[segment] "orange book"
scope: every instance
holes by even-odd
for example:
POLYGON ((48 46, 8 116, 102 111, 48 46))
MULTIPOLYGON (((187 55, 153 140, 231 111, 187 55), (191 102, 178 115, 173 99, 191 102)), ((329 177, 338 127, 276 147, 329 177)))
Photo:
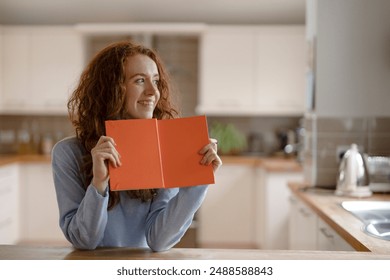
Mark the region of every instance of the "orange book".
POLYGON ((206 116, 201 116, 163 120, 151 119, 135 119, 106 121, 106 134, 114 139, 117 145, 116 149, 121 156, 122 166, 115 168, 109 164, 110 184, 110 190, 126 190, 139 189, 162 188, 183 187, 214 183, 214 175, 212 167, 199 164, 203 156, 198 153, 200 149, 209 143, 206 116))

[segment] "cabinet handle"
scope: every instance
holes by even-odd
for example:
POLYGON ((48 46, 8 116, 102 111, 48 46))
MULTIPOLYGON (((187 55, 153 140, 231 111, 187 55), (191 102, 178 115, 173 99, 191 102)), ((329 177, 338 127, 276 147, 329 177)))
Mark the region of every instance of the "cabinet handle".
POLYGON ((290 196, 289 199, 290 203, 295 204, 297 203, 297 201, 294 197, 290 196))
POLYGON ((299 211, 304 217, 310 217, 311 215, 311 213, 305 209, 304 208, 300 208, 299 211))
POLYGON ((325 237, 329 239, 333 239, 334 238, 333 234, 329 233, 326 228, 321 227, 320 230, 320 231, 325 237))

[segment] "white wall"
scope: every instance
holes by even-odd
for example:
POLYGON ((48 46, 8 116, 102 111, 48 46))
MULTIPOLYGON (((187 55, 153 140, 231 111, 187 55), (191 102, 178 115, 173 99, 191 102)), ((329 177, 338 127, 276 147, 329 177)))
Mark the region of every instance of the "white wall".
POLYGON ((386 0, 317 0, 317 10, 315 22, 311 28, 317 30, 316 67, 316 110, 317 116, 390 116, 390 1, 386 0))

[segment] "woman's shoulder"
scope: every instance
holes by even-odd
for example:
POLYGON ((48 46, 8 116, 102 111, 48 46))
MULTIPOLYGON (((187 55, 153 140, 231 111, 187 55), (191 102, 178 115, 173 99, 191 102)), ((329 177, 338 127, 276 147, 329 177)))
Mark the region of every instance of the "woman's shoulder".
POLYGON ((72 154, 83 154, 83 147, 79 139, 75 136, 71 136, 63 139, 59 141, 54 145, 53 150, 53 156, 58 155, 56 156, 60 156, 72 154))

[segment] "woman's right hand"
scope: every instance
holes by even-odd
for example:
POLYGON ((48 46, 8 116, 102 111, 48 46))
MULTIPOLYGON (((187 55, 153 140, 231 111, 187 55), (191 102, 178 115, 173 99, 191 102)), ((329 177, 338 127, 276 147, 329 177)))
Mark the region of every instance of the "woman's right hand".
POLYGON ((112 166, 117 167, 121 165, 120 156, 115 147, 116 146, 115 142, 111 137, 105 136, 101 136, 98 141, 95 147, 91 150, 93 167, 92 168, 93 175, 92 184, 98 191, 99 193, 103 194, 108 183, 109 177, 108 168, 108 164, 112 164, 112 166))

